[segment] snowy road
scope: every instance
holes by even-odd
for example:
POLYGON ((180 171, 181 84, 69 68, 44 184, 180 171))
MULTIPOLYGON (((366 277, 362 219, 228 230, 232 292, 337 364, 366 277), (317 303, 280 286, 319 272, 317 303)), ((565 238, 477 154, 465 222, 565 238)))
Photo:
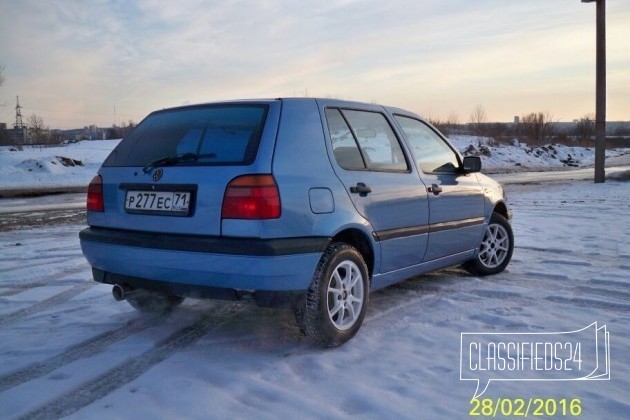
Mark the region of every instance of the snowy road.
POLYGON ((0 231, 4 231, 28 227, 66 223, 85 223, 85 211, 86 193, 67 193, 65 194, 52 194, 35 197, 0 198, 0 231))
POLYGON ((301 337, 288 311, 264 309, 242 303, 189 300, 168 317, 140 315, 124 302, 113 302, 109 287, 91 281, 90 270, 81 254, 77 236, 83 225, 76 223, 3 232, 0 238, 0 418, 8 418, 254 418, 467 418, 476 384, 460 380, 460 336, 462 332, 548 332, 573 331, 597 322, 610 332, 610 381, 542 382, 492 382, 482 398, 511 398, 580 399, 582 418, 626 418, 630 408, 630 276, 630 183, 573 182, 548 185, 508 185, 508 197, 513 207, 516 247, 513 261, 506 272, 489 278, 475 278, 456 268, 432 273, 372 294, 365 324, 357 336, 343 347, 324 351, 310 347, 301 337))
MULTIPOLYGON (((513 184, 521 184, 538 182, 561 181, 569 181, 594 180, 594 168, 577 169, 556 171, 543 171, 537 172, 533 171, 495 174, 489 175, 494 179, 504 185, 513 184)), ((605 170, 606 175, 609 179, 617 176, 621 176, 630 173, 630 166, 626 165, 622 166, 617 166, 607 167, 605 170)))

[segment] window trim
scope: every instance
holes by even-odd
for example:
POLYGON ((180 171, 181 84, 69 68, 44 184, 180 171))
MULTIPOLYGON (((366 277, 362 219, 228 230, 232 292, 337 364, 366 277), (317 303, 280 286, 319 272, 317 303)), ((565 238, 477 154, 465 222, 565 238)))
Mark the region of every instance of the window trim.
POLYGON ((456 175, 461 174, 463 163, 461 155, 448 140, 447 138, 428 122, 416 116, 412 116, 399 113, 393 113, 394 118, 400 129, 402 136, 404 136, 405 140, 410 146, 410 152, 414 158, 414 162, 418 170, 419 171, 424 174, 454 174, 456 175), (444 172, 437 171, 427 172, 422 169, 415 157, 415 153, 405 132, 402 126, 397 119, 397 117, 405 118, 419 122, 427 127, 440 138, 447 147, 454 153, 458 163, 458 166, 455 171, 442 171, 444 172))
POLYGON ((333 156, 335 161, 343 170, 352 171, 369 171, 369 169, 365 155, 359 143, 355 133, 348 121, 341 108, 335 107, 326 107, 324 111, 325 116, 326 120, 329 137, 332 147, 332 137, 330 133, 330 125, 328 121, 328 110, 335 110, 339 114, 346 125, 354 141, 354 143, 358 150, 360 155, 363 162, 364 168, 360 169, 348 169, 343 167, 337 160, 336 156, 334 156, 334 147, 332 148, 333 152, 333 156))
POLYGON ((388 114, 377 110, 369 110, 357 107, 324 106, 324 117, 326 124, 326 131, 333 155, 333 159, 339 168, 345 171, 374 172, 381 173, 402 173, 407 174, 412 173, 412 166, 410 163, 410 159, 406 151, 405 143, 401 139, 395 128, 390 120, 388 114), (343 111, 352 111, 369 113, 381 115, 389 127, 398 144, 405 162, 406 169, 387 169, 371 167, 368 164, 368 160, 366 160, 365 153, 358 140, 355 132, 343 111), (334 155, 334 149, 332 146, 332 138, 330 134, 330 127, 327 112, 329 110, 337 110, 343 119, 352 136, 355 143, 361 155, 365 168, 361 169, 346 169, 341 166, 334 155))

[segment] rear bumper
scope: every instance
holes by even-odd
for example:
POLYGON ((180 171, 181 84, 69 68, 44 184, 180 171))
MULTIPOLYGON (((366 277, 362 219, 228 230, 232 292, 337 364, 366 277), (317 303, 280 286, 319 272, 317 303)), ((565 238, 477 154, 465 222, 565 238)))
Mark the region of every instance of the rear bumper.
POLYGON ((213 288, 246 291, 279 291, 294 292, 307 290, 319 260, 330 239, 318 237, 263 240, 259 239, 207 237, 206 236, 161 234, 97 228, 87 228, 80 232, 80 241, 83 253, 92 267, 105 275, 95 275, 95 280, 110 283, 109 276, 113 279, 117 276, 142 280, 145 288, 155 289, 174 288, 196 290, 213 288), (156 287, 150 287, 152 281, 156 287))

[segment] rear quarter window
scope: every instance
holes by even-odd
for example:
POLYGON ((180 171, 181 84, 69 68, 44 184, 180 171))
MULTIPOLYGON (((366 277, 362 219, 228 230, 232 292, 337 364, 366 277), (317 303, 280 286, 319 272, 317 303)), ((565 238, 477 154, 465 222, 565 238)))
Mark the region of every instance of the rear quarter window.
POLYGON ((266 105, 212 105, 194 107, 178 108, 152 113, 139 124, 134 131, 124 138, 105 161, 103 166, 143 166, 162 158, 190 153, 194 154, 198 158, 186 160, 182 165, 244 165, 252 163, 256 156, 268 109, 266 105))

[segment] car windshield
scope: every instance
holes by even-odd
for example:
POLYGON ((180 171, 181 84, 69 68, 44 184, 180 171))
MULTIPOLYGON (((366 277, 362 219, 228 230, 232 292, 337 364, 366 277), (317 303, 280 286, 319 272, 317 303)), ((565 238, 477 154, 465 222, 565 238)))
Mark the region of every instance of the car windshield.
POLYGON ((236 105, 204 106, 180 108, 156 112, 150 115, 118 145, 104 163, 104 166, 142 166, 153 165, 165 157, 180 156, 195 156, 195 159, 181 159, 169 163, 181 165, 241 165, 250 164, 255 158, 267 111, 267 105, 236 105))

